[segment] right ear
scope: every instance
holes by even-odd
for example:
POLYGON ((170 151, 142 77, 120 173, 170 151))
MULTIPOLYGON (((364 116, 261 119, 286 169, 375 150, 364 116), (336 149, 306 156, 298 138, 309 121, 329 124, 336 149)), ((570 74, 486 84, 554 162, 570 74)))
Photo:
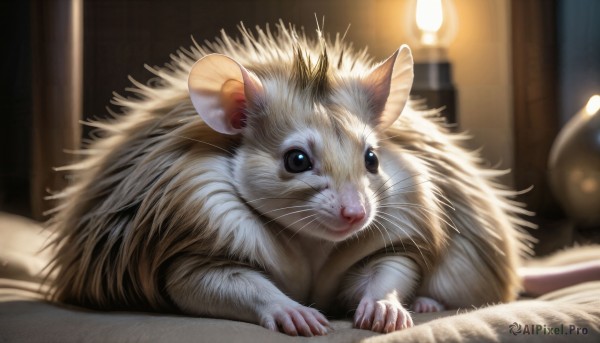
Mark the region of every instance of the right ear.
POLYGON ((382 63, 373 69, 364 79, 364 84, 370 91, 371 98, 374 111, 378 117, 376 123, 380 129, 384 129, 390 126, 401 114, 408 100, 414 77, 412 53, 407 45, 402 45, 396 52, 382 63))
POLYGON ((246 107, 249 101, 254 101, 262 92, 262 85, 256 76, 251 73, 236 61, 224 55, 218 54, 211 54, 202 58, 192 66, 188 79, 188 87, 192 104, 205 123, 217 132, 233 135, 241 132, 246 122, 246 107))

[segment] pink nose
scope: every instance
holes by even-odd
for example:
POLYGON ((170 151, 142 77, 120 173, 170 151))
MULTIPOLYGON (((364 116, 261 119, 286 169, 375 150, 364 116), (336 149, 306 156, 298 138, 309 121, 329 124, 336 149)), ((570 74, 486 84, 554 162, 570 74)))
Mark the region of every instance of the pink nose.
POLYGON ((350 224, 352 224, 361 220, 365 217, 366 214, 363 206, 344 206, 341 210, 341 217, 345 220, 350 224))

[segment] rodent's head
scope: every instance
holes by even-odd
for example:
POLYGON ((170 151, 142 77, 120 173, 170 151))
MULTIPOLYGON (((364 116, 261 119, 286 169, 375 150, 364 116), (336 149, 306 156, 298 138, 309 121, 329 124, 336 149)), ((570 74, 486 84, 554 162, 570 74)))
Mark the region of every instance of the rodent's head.
POLYGON ((251 71, 229 57, 215 54, 204 57, 193 66, 189 80, 190 97, 197 111, 206 123, 215 130, 224 134, 242 134, 242 143, 236 153, 233 165, 236 189, 247 204, 267 218, 294 232, 333 241, 344 240, 369 225, 376 213, 378 202, 376 194, 390 177, 379 167, 378 150, 379 134, 396 120, 405 106, 413 79, 412 57, 408 46, 403 46, 384 62, 366 71, 341 71, 328 67, 327 57, 324 52, 313 67, 298 52, 292 65, 265 72, 258 68, 251 71))

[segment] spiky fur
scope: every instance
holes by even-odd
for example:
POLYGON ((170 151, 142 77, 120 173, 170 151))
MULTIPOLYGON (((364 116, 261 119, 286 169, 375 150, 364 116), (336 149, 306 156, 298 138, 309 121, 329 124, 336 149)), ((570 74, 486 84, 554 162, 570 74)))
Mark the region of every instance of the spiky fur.
MULTIPOLYGON (((374 134, 381 150, 380 159, 390 178, 372 187, 383 190, 399 184, 406 190, 400 201, 387 189, 375 223, 358 235, 338 244, 321 243, 324 262, 307 261, 307 245, 295 242, 303 240, 260 214, 261 209, 252 207, 252 199, 241 198, 235 177, 241 151, 260 142, 260 150, 277 151, 277 145, 289 132, 281 128, 304 124, 285 117, 252 122, 246 137, 219 135, 204 124, 190 103, 186 80, 193 62, 214 51, 231 57, 263 79, 271 80, 273 87, 266 90, 278 94, 276 86, 296 94, 314 80, 313 96, 322 96, 324 87, 334 87, 348 76, 361 76, 373 65, 365 50, 356 52, 338 36, 326 44, 326 56, 320 40, 312 40, 281 23, 274 32, 257 28, 256 35, 242 27, 240 41, 223 34, 215 43, 196 44, 190 51, 181 49, 166 68, 147 68, 158 76, 159 82, 151 87, 132 80, 140 99, 116 96, 114 102, 124 113, 104 122, 87 123, 99 129, 102 135, 83 151, 84 158, 78 163, 63 169, 73 172, 74 183, 55 197, 61 201, 48 225, 58 234, 52 245, 57 251, 50 267, 52 299, 94 308, 174 311, 260 322, 232 300, 224 311, 221 295, 189 284, 229 283, 242 293, 251 283, 262 284, 264 275, 294 300, 326 310, 335 308, 354 309, 366 281, 387 275, 385 269, 397 269, 415 276, 404 284, 405 300, 416 293, 432 296, 454 307, 513 300, 520 286, 516 273, 519 257, 528 251, 528 238, 518 227, 531 225, 518 217, 529 213, 511 199, 515 194, 494 182, 502 172, 482 168, 478 154, 460 147, 465 135, 449 133, 435 113, 407 108, 398 120, 384 132, 374 134), (408 257, 390 264, 381 263, 395 256, 408 257), (200 309, 192 304, 196 298, 206 300, 200 309), (244 280, 235 276, 250 270, 244 280)), ((311 118, 324 131, 343 138, 350 129, 364 130, 363 124, 341 116, 337 119, 311 118)), ((341 102, 356 101, 348 93, 337 96, 341 102)), ((250 301, 241 294, 238 301, 250 301)))

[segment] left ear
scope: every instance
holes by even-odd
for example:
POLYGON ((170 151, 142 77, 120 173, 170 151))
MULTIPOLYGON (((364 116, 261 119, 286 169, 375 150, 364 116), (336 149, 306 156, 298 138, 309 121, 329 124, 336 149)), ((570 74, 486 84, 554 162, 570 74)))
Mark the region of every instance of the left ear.
POLYGON ((371 102, 375 116, 374 120, 379 129, 384 129, 388 127, 399 117, 405 106, 408 99, 414 76, 413 69, 413 61, 410 49, 407 45, 402 45, 396 52, 382 63, 374 68, 362 81, 369 91, 371 98, 371 102))
POLYGON ((240 133, 245 125, 246 117, 246 110, 248 103, 257 101, 263 91, 261 83, 258 78, 236 61, 228 56, 217 54, 211 54, 202 58, 192 66, 188 79, 188 87, 192 104, 205 123, 217 132, 232 135, 240 133))

